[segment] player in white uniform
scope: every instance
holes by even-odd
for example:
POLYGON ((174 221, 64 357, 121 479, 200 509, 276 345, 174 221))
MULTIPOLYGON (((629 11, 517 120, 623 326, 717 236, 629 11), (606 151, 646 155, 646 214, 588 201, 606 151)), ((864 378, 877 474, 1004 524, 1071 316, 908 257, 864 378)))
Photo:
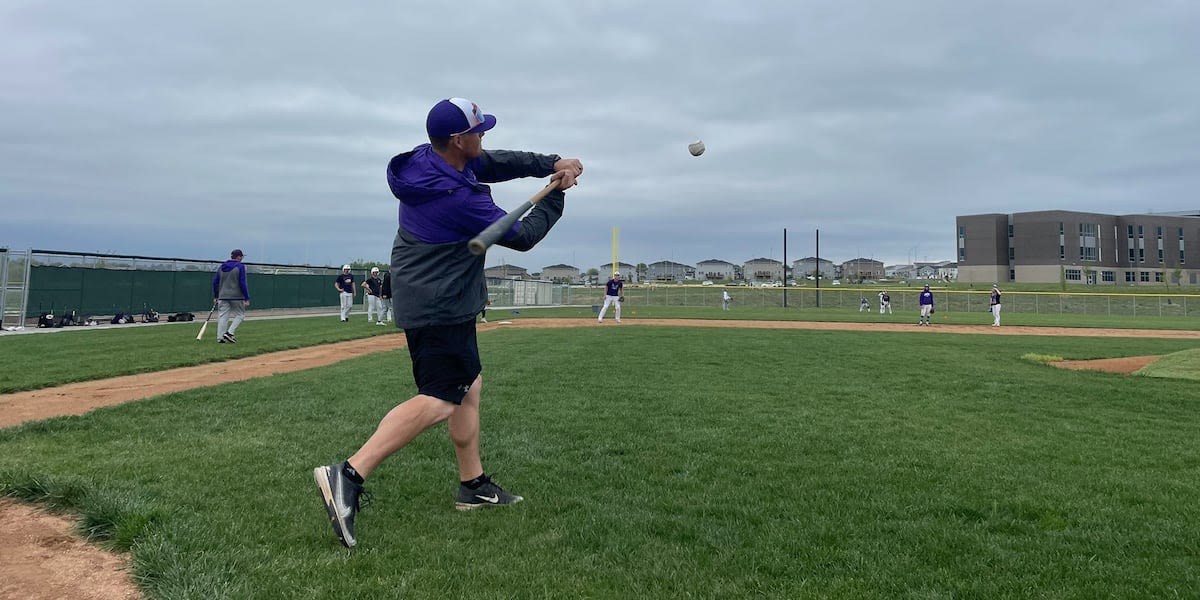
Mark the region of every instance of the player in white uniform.
POLYGON ((611 278, 606 283, 606 289, 604 303, 599 313, 598 322, 602 322, 607 311, 610 305, 615 305, 615 319, 617 323, 621 322, 621 303, 623 284, 620 272, 614 272, 611 278))

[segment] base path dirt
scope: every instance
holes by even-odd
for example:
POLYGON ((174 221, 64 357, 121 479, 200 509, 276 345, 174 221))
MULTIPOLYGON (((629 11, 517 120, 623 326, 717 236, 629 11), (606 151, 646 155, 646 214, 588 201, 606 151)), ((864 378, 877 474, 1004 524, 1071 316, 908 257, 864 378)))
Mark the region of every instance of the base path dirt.
POLYGON ((86 600, 133 600, 142 596, 129 576, 129 561, 127 556, 108 552, 84 541, 74 532, 72 520, 61 516, 52 515, 8 499, 0 498, 0 569, 0 599, 47 600, 75 599, 86 600))
POLYGON ((1076 370, 1095 370, 1128 375, 1134 373, 1158 359, 1158 355, 1152 356, 1141 356, 1088 360, 1068 360, 1051 362, 1050 364, 1057 367, 1076 370))
MULTIPOLYGON (((405 335, 398 333, 159 372, 70 384, 54 388, 0 395, 0 428, 62 415, 80 415, 98 408, 174 392, 323 366, 372 353, 405 347, 405 335)), ((0 598, 42 599, 75 598, 133 599, 142 597, 128 575, 128 560, 81 541, 73 534, 71 521, 10 500, 0 499, 0 568, 0 598)), ((1147 337, 1200 340, 1200 331, 1007 327, 936 324, 926 328, 910 323, 859 323, 777 322, 722 320, 670 320, 626 318, 620 325, 609 319, 599 324, 590 319, 529 319, 478 325, 481 332, 507 327, 522 329, 577 327, 680 326, 719 328, 842 330, 897 332, 1103 337, 1147 337)), ((1136 371, 1158 357, 1136 357, 1095 361, 1064 361, 1055 364, 1068 368, 1090 368, 1125 373, 1136 371)))

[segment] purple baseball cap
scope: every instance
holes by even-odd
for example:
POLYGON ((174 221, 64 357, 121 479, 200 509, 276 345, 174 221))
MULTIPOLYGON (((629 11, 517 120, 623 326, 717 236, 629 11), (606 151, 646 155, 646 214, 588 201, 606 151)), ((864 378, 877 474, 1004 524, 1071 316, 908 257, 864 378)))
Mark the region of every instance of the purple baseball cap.
POLYGON ((244 255, 243 251, 240 249, 235 249, 231 251, 231 258, 243 257, 244 255))
POLYGON ((484 114, 475 102, 462 98, 450 98, 439 101, 430 111, 427 117, 427 134, 434 138, 445 138, 459 134, 488 131, 496 125, 497 120, 494 115, 484 114))

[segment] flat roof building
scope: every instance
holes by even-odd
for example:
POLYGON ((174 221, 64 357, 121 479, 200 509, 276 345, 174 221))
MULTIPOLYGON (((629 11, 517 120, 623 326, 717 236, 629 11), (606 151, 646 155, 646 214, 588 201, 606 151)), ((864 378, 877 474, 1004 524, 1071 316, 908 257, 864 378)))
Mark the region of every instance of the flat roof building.
POLYGON ((1070 211, 1052 210, 1006 214, 956 216, 956 243, 959 281, 981 283, 1007 282, 1109 284, 1182 283, 1195 286, 1200 275, 1200 211, 1163 214, 1115 215, 1070 211))

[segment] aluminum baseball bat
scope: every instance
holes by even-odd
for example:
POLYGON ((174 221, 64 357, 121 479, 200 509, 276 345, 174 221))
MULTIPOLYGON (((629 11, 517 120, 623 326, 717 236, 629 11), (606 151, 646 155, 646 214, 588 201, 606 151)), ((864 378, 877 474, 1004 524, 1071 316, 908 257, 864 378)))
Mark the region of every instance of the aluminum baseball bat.
POLYGON ((215 305, 210 311, 199 332, 196 338, 197 340, 201 340, 212 317, 213 313, 216 309, 215 305))
POLYGON ((505 235, 515 222, 549 193, 559 187, 559 180, 554 180, 536 194, 532 198, 487 227, 468 243, 469 250, 474 255, 481 255, 491 246, 497 242, 505 235))

